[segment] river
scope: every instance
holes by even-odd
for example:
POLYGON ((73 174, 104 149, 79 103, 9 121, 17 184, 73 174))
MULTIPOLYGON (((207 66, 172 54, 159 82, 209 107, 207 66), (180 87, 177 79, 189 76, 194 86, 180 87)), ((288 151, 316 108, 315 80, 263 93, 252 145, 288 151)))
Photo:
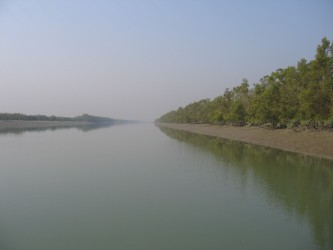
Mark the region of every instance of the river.
POLYGON ((0 249, 5 250, 77 250, 102 250, 106 249, 127 250, 169 250, 262 249, 333 249, 333 162, 276 150, 168 129, 159 128, 151 124, 132 124, 97 128, 82 128, 4 131, 0 135, 0 249))

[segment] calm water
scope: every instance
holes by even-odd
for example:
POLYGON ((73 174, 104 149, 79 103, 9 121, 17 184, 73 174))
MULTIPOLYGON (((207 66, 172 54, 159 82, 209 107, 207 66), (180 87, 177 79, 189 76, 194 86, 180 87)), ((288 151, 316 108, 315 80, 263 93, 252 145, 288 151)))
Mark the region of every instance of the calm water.
POLYGON ((0 250, 77 250, 105 249, 126 250, 149 250, 168 249, 172 250, 249 249, 333 249, 333 162, 227 141, 166 129, 160 129, 151 124, 117 126, 95 129, 66 129, 39 131, 9 131, 0 134, 0 250))

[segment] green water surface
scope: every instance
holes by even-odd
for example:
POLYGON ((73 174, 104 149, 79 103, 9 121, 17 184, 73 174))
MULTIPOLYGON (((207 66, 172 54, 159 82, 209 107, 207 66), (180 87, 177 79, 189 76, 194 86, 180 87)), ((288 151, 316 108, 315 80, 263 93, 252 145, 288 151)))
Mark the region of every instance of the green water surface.
POLYGON ((86 250, 114 249, 119 250, 150 250, 167 249, 174 250, 257 249, 333 249, 333 162, 275 150, 167 129, 158 128, 151 124, 136 124, 94 129, 64 129, 40 131, 8 131, 0 134, 0 250, 86 250))

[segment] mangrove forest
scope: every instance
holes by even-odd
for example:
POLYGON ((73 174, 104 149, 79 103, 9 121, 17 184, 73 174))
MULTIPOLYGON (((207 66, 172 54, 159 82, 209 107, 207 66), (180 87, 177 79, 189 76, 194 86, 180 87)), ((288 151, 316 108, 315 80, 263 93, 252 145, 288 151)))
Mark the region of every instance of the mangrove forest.
POLYGON ((155 121, 159 122, 176 123, 198 123, 221 124, 244 125, 265 125, 277 128, 279 127, 309 126, 314 128, 321 127, 333 127, 333 43, 324 37, 321 42, 317 47, 315 58, 310 61, 302 58, 296 65, 278 69, 270 74, 263 77, 251 87, 247 79, 243 79, 241 83, 231 89, 226 89, 222 95, 218 96, 214 99, 205 99, 194 102, 184 107, 180 107, 176 110, 168 112, 155 121))

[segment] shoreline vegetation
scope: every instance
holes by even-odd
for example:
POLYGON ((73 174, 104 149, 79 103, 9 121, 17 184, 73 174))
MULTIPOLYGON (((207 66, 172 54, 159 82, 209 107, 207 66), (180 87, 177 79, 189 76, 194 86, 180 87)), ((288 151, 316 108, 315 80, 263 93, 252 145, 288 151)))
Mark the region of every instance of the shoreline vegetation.
POLYGON ((180 107, 163 115, 154 121, 158 126, 171 128, 206 135, 265 146, 333 160, 333 42, 324 37, 317 47, 315 59, 308 62, 302 58, 296 65, 281 69, 281 68, 262 78, 250 88, 247 80, 243 79, 242 83, 231 90, 226 89, 224 94, 212 99, 205 99, 191 103, 184 107, 180 107))
POLYGON ((155 123, 158 127, 167 128, 194 133, 209 136, 235 141, 243 142, 286 151, 322 158, 333 160, 333 130, 322 130, 306 129, 302 130, 288 129, 270 129, 252 126, 233 126, 223 125, 225 126, 206 124, 190 124, 168 123, 155 123))
POLYGON ((17 113, 0 113, 0 130, 16 129, 43 128, 49 128, 72 127, 87 126, 94 125, 103 126, 119 124, 133 123, 137 121, 124 120, 114 119, 106 117, 95 116, 84 114, 80 116, 74 117, 59 117, 55 116, 35 115, 28 115, 17 113))
POLYGON ((168 123, 212 124, 216 125, 263 126, 274 128, 311 128, 320 129, 333 128, 333 42, 330 42, 327 38, 323 38, 320 45, 317 46, 317 52, 314 60, 307 62, 305 59, 301 59, 296 66, 292 66, 282 69, 278 69, 270 74, 263 77, 250 88, 248 80, 244 79, 241 84, 230 90, 226 89, 223 95, 218 96, 214 99, 204 99, 191 103, 184 107, 180 107, 161 116, 155 122, 168 123))

